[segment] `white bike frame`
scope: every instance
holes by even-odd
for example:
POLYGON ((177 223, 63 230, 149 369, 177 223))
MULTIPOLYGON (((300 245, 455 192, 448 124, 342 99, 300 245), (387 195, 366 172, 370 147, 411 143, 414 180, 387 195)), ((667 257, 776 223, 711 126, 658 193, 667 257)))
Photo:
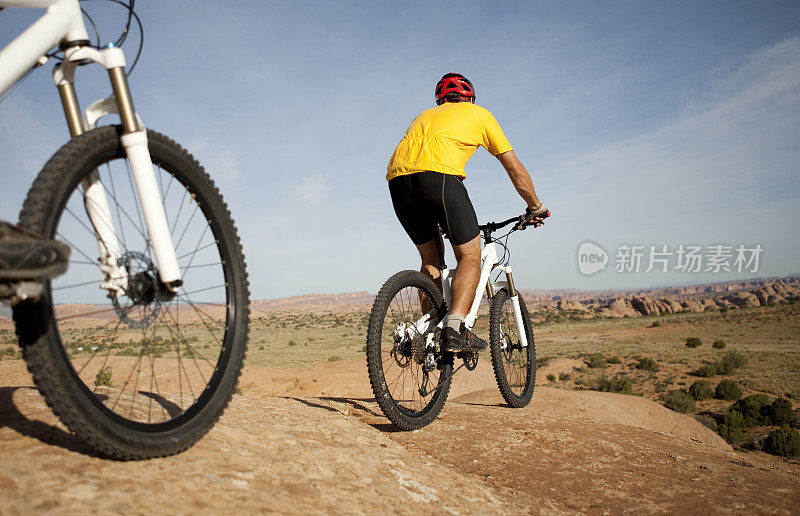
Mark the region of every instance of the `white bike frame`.
MULTIPOLYGON (((97 120, 112 113, 120 116, 122 129, 121 142, 127 157, 157 265, 160 280, 171 292, 176 292, 181 284, 181 275, 148 148, 146 130, 135 111, 125 72, 125 58, 121 49, 111 46, 98 50, 91 47, 78 0, 0 0, 0 7, 45 8, 45 14, 3 49, 0 53, 0 94, 5 92, 33 68, 46 64, 48 51, 58 44, 65 54, 64 60, 53 68, 53 80, 59 92, 71 137, 75 137, 95 127, 97 120), (106 99, 93 103, 86 111, 85 117, 81 112, 74 86, 74 73, 79 63, 87 60, 100 64, 107 70, 114 95, 106 99)), ((83 181, 85 205, 98 240, 101 267, 106 277, 100 287, 119 294, 127 288, 127 272, 117 264, 121 256, 119 243, 103 187, 96 173, 83 181)))
MULTIPOLYGON (((527 335, 524 326, 518 292, 515 288, 513 280, 512 268, 508 265, 500 265, 495 244, 490 242, 484 245, 481 253, 482 267, 479 281, 471 308, 465 319, 465 327, 471 330, 477 319, 477 315, 484 290, 489 300, 493 298, 496 290, 506 288, 509 292, 509 298, 512 304, 515 321, 520 339, 520 345, 524 348, 528 346, 527 335), (506 280, 494 282, 490 281, 490 275, 495 269, 505 273, 506 280)), ((431 324, 437 314, 432 312, 425 315, 413 324, 416 328, 406 328, 402 322, 396 331, 400 334, 406 333, 412 339, 415 333, 428 334, 428 347, 435 347, 431 324)), ((452 306, 452 282, 454 270, 444 268, 441 272, 442 286, 444 299, 448 307, 452 306)), ((445 321, 441 320, 436 327, 443 328, 445 321)))

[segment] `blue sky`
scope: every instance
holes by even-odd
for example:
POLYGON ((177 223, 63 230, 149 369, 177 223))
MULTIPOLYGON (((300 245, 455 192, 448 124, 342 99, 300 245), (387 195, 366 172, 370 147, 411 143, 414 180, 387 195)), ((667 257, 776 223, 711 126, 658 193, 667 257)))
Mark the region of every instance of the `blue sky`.
MULTIPOLYGON (((468 76, 476 86, 478 102, 494 113, 554 216, 543 228, 514 234, 511 241, 517 283, 524 288, 624 288, 800 273, 800 64, 800 5, 796 2, 459 2, 458 6, 428 2, 142 2, 136 7, 145 27, 145 49, 131 81, 137 109, 148 126, 171 136, 193 152, 218 182, 236 220, 245 246, 254 299, 318 292, 375 291, 393 271, 418 266, 416 252, 393 215, 384 177, 387 160, 414 115, 433 105, 433 87, 441 74, 455 70, 468 76), (764 248, 758 273, 614 273, 615 248, 620 245, 760 245, 764 248), (611 255, 608 270, 588 277, 577 272, 575 250, 586 240, 600 244, 611 255)), ((68 136, 47 67, 34 73, 0 105, 1 218, 13 220, 36 173, 68 136)), ((467 167, 467 183, 480 220, 499 220, 519 213, 524 207, 497 161, 480 148, 467 167)), ((82 6, 95 16, 106 41, 116 38, 123 14, 101 2, 85 2, 82 6)), ((0 13, 0 44, 5 44, 35 17, 36 11, 9 9, 0 13)), ((77 81, 83 107, 108 92, 102 71, 81 71, 77 81)), ((125 49, 132 59, 136 36, 125 49)))

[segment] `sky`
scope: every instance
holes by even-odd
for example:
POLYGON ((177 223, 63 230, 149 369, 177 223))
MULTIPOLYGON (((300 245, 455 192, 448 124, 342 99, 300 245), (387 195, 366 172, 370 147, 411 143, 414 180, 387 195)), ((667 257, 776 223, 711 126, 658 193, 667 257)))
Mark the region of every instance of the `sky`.
MULTIPOLYGON (((516 284, 522 288, 587 290, 688 284, 800 273, 800 3, 795 1, 577 2, 459 2, 458 6, 433 2, 306 1, 288 2, 244 1, 232 3, 175 0, 136 3, 144 28, 144 51, 130 81, 136 107, 146 125, 172 137, 192 152, 218 183, 242 236, 254 300, 312 293, 375 292, 394 271, 418 267, 418 254, 393 214, 385 178, 387 161, 411 120, 434 103, 433 87, 444 72, 462 72, 476 85, 477 103, 493 112, 553 216, 542 228, 512 234, 509 241, 516 284), (580 272, 578 250, 585 241, 599 246, 607 255, 606 267, 590 275, 580 272), (679 268, 677 251, 697 246, 704 260, 698 273, 679 268), (760 245, 759 262, 737 272, 734 260, 739 245, 746 253, 760 245), (667 273, 658 262, 648 272, 651 247, 666 252, 667 273), (638 273, 624 250, 640 247, 644 253, 638 273), (730 272, 711 266, 711 254, 724 252, 730 272)), ((13 221, 37 172, 69 136, 47 65, 18 86, 0 105, 0 218, 13 221)), ((524 206, 497 160, 480 148, 467 166, 466 184, 480 221, 504 219, 522 213, 524 206)), ((100 28, 103 43, 117 38, 125 12, 103 1, 81 3, 100 28)), ((0 13, 0 45, 5 45, 37 17, 37 9, 7 9, 0 13)), ((109 93, 103 70, 80 70, 77 85, 82 107, 109 93)), ((123 48, 131 61, 139 38, 134 33, 123 48)))

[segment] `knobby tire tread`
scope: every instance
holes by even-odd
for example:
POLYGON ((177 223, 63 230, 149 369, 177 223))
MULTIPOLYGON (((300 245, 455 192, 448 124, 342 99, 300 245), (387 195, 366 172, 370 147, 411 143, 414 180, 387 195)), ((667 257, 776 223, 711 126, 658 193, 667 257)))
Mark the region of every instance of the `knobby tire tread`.
MULTIPOLYGON (((145 444, 127 436, 109 434, 81 407, 79 386, 73 381, 71 385, 63 385, 62 381, 70 372, 71 366, 63 349, 49 338, 50 310, 41 302, 16 306, 13 312, 16 330, 27 366, 39 391, 47 403, 67 428, 88 445, 91 452, 99 456, 120 460, 138 460, 173 455, 188 449, 213 427, 229 404, 238 381, 245 357, 249 327, 249 279, 239 236, 229 210, 213 180, 192 155, 172 139, 148 129, 148 141, 152 152, 154 147, 162 147, 162 152, 175 152, 178 160, 186 160, 201 184, 194 184, 195 189, 208 188, 209 199, 215 199, 227 220, 222 222, 233 231, 230 235, 234 274, 240 276, 243 290, 233 295, 244 296, 243 305, 235 308, 244 311, 244 317, 236 315, 231 324, 241 323, 234 344, 241 343, 229 358, 228 366, 236 369, 225 371, 213 396, 197 416, 175 431, 166 442, 149 441, 145 444)), ((44 233, 45 214, 51 204, 65 196, 64 190, 73 189, 63 184, 81 168, 79 164, 94 152, 101 153, 104 146, 119 145, 119 126, 102 126, 73 139, 64 145, 46 164, 34 182, 20 212, 20 226, 37 233, 44 233)))
POLYGON ((410 270, 405 270, 397 273, 386 281, 375 298, 369 321, 367 336, 367 363, 371 386, 374 396, 382 411, 393 424, 404 430, 413 430, 421 428, 429 424, 438 416, 447 398, 451 384, 451 378, 441 379, 450 373, 451 366, 446 366, 440 373, 440 386, 435 399, 426 413, 419 417, 412 417, 402 413, 391 397, 386 385, 380 353, 384 318, 390 303, 394 297, 402 288, 410 286, 426 289, 437 298, 435 300, 440 307, 443 302, 438 288, 431 279, 418 271, 410 270))
POLYGON ((490 333, 492 364, 497 385, 505 401, 513 408, 523 408, 529 404, 535 387, 536 367, 535 342, 529 315, 525 301, 520 294, 519 300, 524 324, 526 327, 530 350, 529 360, 531 369, 531 374, 521 397, 516 395, 509 384, 503 365, 502 351, 500 347, 501 338, 500 331, 500 321, 502 317, 505 303, 510 301, 509 291, 504 288, 497 292, 492 300, 490 312, 490 333))

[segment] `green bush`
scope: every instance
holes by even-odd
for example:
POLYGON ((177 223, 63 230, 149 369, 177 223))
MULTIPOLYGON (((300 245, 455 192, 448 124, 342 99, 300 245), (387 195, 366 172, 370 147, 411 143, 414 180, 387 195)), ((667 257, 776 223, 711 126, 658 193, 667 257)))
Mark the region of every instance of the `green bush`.
POLYGON ((661 325, 660 321, 654 321, 651 326, 652 328, 656 328, 661 326, 661 325))
POLYGON ((618 375, 612 378, 609 378, 604 375, 599 378, 595 381, 593 388, 595 390, 603 392, 609 392, 627 394, 632 394, 632 380, 629 378, 624 376, 618 375))
POLYGON ((112 387, 113 385, 112 378, 113 380, 113 372, 111 366, 106 366, 101 369, 97 374, 95 380, 95 386, 103 386, 112 387))
POLYGON ((741 442, 744 437, 743 426, 744 418, 741 412, 732 408, 729 412, 724 415, 722 424, 720 424, 717 430, 720 436, 730 444, 735 445, 741 442))
POLYGON ((696 348, 701 346, 702 342, 699 338, 695 337, 691 337, 686 339, 686 343, 685 345, 690 348, 696 348))
POLYGON ((717 375, 725 375, 733 373, 735 370, 745 366, 749 362, 747 357, 736 349, 732 349, 720 360, 709 364, 705 364, 698 369, 694 374, 701 377, 709 377, 717 375))
POLYGON ((789 458, 800 458, 800 433, 796 430, 785 426, 770 433, 765 442, 764 450, 772 454, 789 458))
POLYGON ((297 344, 295 340, 289 340, 288 342, 288 346, 295 346, 297 344))
POLYGON ((590 368, 601 368, 605 367, 607 362, 603 354, 599 353, 593 353, 589 356, 589 360, 587 364, 590 368))
POLYGON ((794 424, 798 419, 798 414, 793 410, 791 401, 785 398, 776 398, 771 405, 766 406, 762 406, 761 411, 762 416, 770 422, 770 424, 777 426, 790 425, 794 424))
POLYGON ((706 380, 696 380, 689 388, 689 393, 695 400, 700 401, 708 399, 714 396, 715 392, 714 388, 710 382, 706 380))
POLYGON ((724 379, 715 388, 714 395, 717 399, 733 401, 740 399, 743 393, 739 385, 735 381, 724 379))
POLYGON ((569 373, 563 372, 559 374, 559 381, 566 381, 570 379, 571 378, 571 374, 569 373))
POLYGON ((711 377, 717 375, 717 367, 715 363, 703 364, 695 373, 698 376, 706 378, 711 377))
POLYGON ((713 350, 714 349, 725 349, 726 345, 725 341, 723 340, 715 340, 712 345, 713 350))
POLYGON ((665 396, 664 401, 665 406, 679 413, 688 413, 696 410, 696 400, 686 392, 680 389, 676 389, 668 392, 665 396))
POLYGON ((658 371, 659 369, 657 362, 653 359, 649 357, 645 357, 640 359, 638 363, 636 364, 636 368, 641 370, 648 371, 658 371))
POLYGON ((556 381, 556 378, 555 374, 551 374, 548 374, 546 378, 551 383, 556 381))
POLYGON ((769 419, 763 415, 766 410, 765 406, 769 407, 772 403, 768 395, 762 394, 753 394, 739 400, 733 405, 732 410, 738 410, 744 417, 743 426, 748 427, 761 426, 770 423, 769 419))
POLYGON ((735 370, 745 366, 748 362, 748 358, 737 350, 735 349, 731 349, 722 360, 717 362, 717 368, 718 374, 729 374, 734 372, 735 370))
POLYGON ((337 361, 341 360, 341 357, 337 355, 332 355, 328 357, 327 361, 330 362, 337 361))

